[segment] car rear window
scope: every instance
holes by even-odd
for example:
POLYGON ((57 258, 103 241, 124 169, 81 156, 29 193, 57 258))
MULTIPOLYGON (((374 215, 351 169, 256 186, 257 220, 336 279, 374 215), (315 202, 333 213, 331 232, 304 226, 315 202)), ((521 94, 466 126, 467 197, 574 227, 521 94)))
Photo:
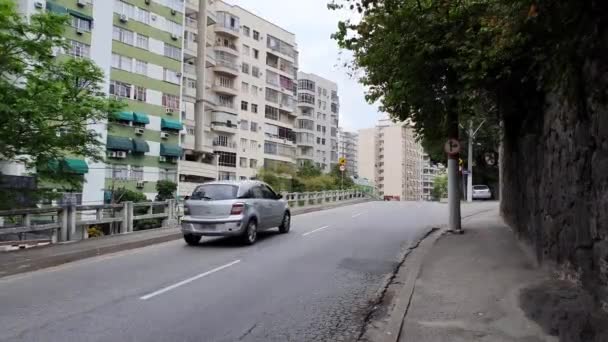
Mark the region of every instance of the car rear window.
POLYGON ((487 190, 489 189, 488 186, 482 185, 477 185, 473 186, 473 189, 476 190, 487 190))
POLYGON ((209 185, 203 185, 198 187, 193 193, 191 197, 192 200, 221 200, 236 199, 238 191, 238 187, 233 185, 211 184, 209 185))

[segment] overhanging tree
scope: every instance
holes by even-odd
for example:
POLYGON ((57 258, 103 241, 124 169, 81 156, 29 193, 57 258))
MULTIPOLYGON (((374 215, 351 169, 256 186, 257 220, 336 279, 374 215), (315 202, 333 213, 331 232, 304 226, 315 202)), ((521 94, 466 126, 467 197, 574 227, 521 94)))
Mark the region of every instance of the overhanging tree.
MULTIPOLYGON (((0 121, 0 161, 21 163, 31 170, 35 168, 38 179, 69 187, 78 185, 83 178, 56 163, 67 157, 101 159, 99 135, 88 125, 106 120, 108 114, 120 109, 119 103, 106 97, 101 87, 104 81, 103 72, 88 59, 75 59, 64 57, 54 57, 57 51, 69 49, 62 36, 69 17, 50 13, 33 15, 27 20, 17 13, 14 1, 0 0, 0 121)), ((3 191, 3 203, 10 205, 10 193, 3 191)))

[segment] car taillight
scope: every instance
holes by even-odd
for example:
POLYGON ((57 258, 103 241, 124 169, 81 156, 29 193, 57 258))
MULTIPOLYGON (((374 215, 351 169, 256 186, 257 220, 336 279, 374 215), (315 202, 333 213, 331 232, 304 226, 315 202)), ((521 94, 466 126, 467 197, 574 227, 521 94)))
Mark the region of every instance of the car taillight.
POLYGON ((244 209, 244 204, 242 203, 234 203, 232 207, 230 215, 239 215, 243 213, 244 209))
POLYGON ((189 207, 185 205, 184 208, 184 215, 190 215, 190 211, 189 207))

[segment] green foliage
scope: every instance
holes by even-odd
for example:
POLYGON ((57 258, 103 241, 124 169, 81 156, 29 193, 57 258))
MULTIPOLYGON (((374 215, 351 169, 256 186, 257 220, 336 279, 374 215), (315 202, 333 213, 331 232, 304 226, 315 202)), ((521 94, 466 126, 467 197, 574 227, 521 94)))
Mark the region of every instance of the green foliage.
POLYGON ((107 98, 101 88, 104 82, 103 72, 88 59, 60 59, 53 57, 53 50, 66 47, 62 34, 70 18, 52 13, 37 14, 30 17, 29 21, 17 13, 14 1, 0 0, 0 116, 2 120, 0 127, 0 161, 19 162, 30 168, 36 167, 39 180, 76 186, 80 185, 82 177, 61 168, 48 168, 48 164, 61 159, 67 155, 75 157, 87 157, 97 161, 102 158, 98 133, 89 128, 88 124, 102 121, 112 112, 119 110, 120 106, 116 101, 107 98))
POLYGON ((132 202, 136 203, 148 201, 146 196, 142 193, 138 191, 135 191, 124 188, 120 188, 113 191, 112 196, 112 202, 115 203, 132 202))
POLYGON ((298 168, 297 172, 297 176, 300 177, 304 178, 320 176, 322 174, 321 170, 317 167, 312 162, 307 160, 303 165, 298 168))
POLYGON ((542 94, 562 88, 567 94, 580 87, 580 75, 586 58, 594 53, 600 53, 602 38, 599 24, 608 12, 608 6, 605 2, 572 0, 511 0, 507 1, 479 0, 450 1, 440 0, 333 0, 329 5, 330 9, 348 8, 359 13, 357 22, 345 21, 338 23, 338 32, 333 35, 340 47, 353 52, 352 72, 363 71, 360 81, 368 88, 366 97, 369 102, 380 102, 383 110, 398 120, 412 119, 425 146, 436 160, 441 160, 441 145, 445 139, 447 130, 457 131, 457 120, 465 124, 470 117, 475 120, 490 119, 484 130, 493 135, 492 148, 496 147, 498 124, 496 118, 520 120, 524 116, 542 112, 542 94))
POLYGON ((329 174, 323 174, 320 169, 315 166, 311 163, 307 163, 300 167, 295 171, 285 172, 281 174, 268 169, 263 169, 258 172, 257 178, 269 184, 276 191, 300 192, 321 191, 345 189, 349 189, 354 188, 354 181, 345 174, 343 179, 338 165, 334 167, 329 174))
POLYGON ((87 228, 88 237, 91 238, 95 238, 104 236, 103 230, 101 228, 94 226, 87 228))
POLYGON ((431 191, 431 195, 434 200, 439 200, 443 198, 446 198, 448 194, 448 188, 447 190, 448 182, 447 175, 440 175, 436 177, 434 181, 433 188, 431 191))
POLYGON ((174 199, 177 189, 177 184, 173 182, 166 180, 161 180, 156 183, 156 189, 157 193, 156 200, 159 201, 164 201, 170 199, 174 199))

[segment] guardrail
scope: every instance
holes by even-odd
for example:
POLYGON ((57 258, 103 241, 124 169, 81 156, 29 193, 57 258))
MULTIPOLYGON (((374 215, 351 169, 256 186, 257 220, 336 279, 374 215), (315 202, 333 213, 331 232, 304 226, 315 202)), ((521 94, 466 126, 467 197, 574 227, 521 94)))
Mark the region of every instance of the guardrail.
POLYGON ((88 228, 94 226, 105 225, 109 226, 108 231, 109 235, 128 233, 134 231, 134 223, 141 220, 160 219, 163 227, 173 226, 177 224, 180 211, 176 200, 169 200, 164 202, 146 202, 140 203, 126 202, 119 204, 95 205, 77 205, 62 207, 38 208, 0 211, 0 241, 12 236, 18 241, 47 241, 51 243, 88 239, 88 228))
MULTIPOLYGON (((161 220, 160 227, 169 227, 176 226, 183 215, 183 206, 174 199, 162 202, 144 202, 140 203, 126 202, 119 204, 95 205, 76 205, 61 207, 37 208, 0 211, 0 245, 14 243, 53 243, 88 239, 89 228, 104 226, 105 235, 123 234, 133 232, 136 222, 146 220, 161 220)), ((368 197, 364 192, 357 190, 346 190, 342 191, 332 191, 293 193, 282 192, 283 197, 292 208, 300 208, 368 197)))

